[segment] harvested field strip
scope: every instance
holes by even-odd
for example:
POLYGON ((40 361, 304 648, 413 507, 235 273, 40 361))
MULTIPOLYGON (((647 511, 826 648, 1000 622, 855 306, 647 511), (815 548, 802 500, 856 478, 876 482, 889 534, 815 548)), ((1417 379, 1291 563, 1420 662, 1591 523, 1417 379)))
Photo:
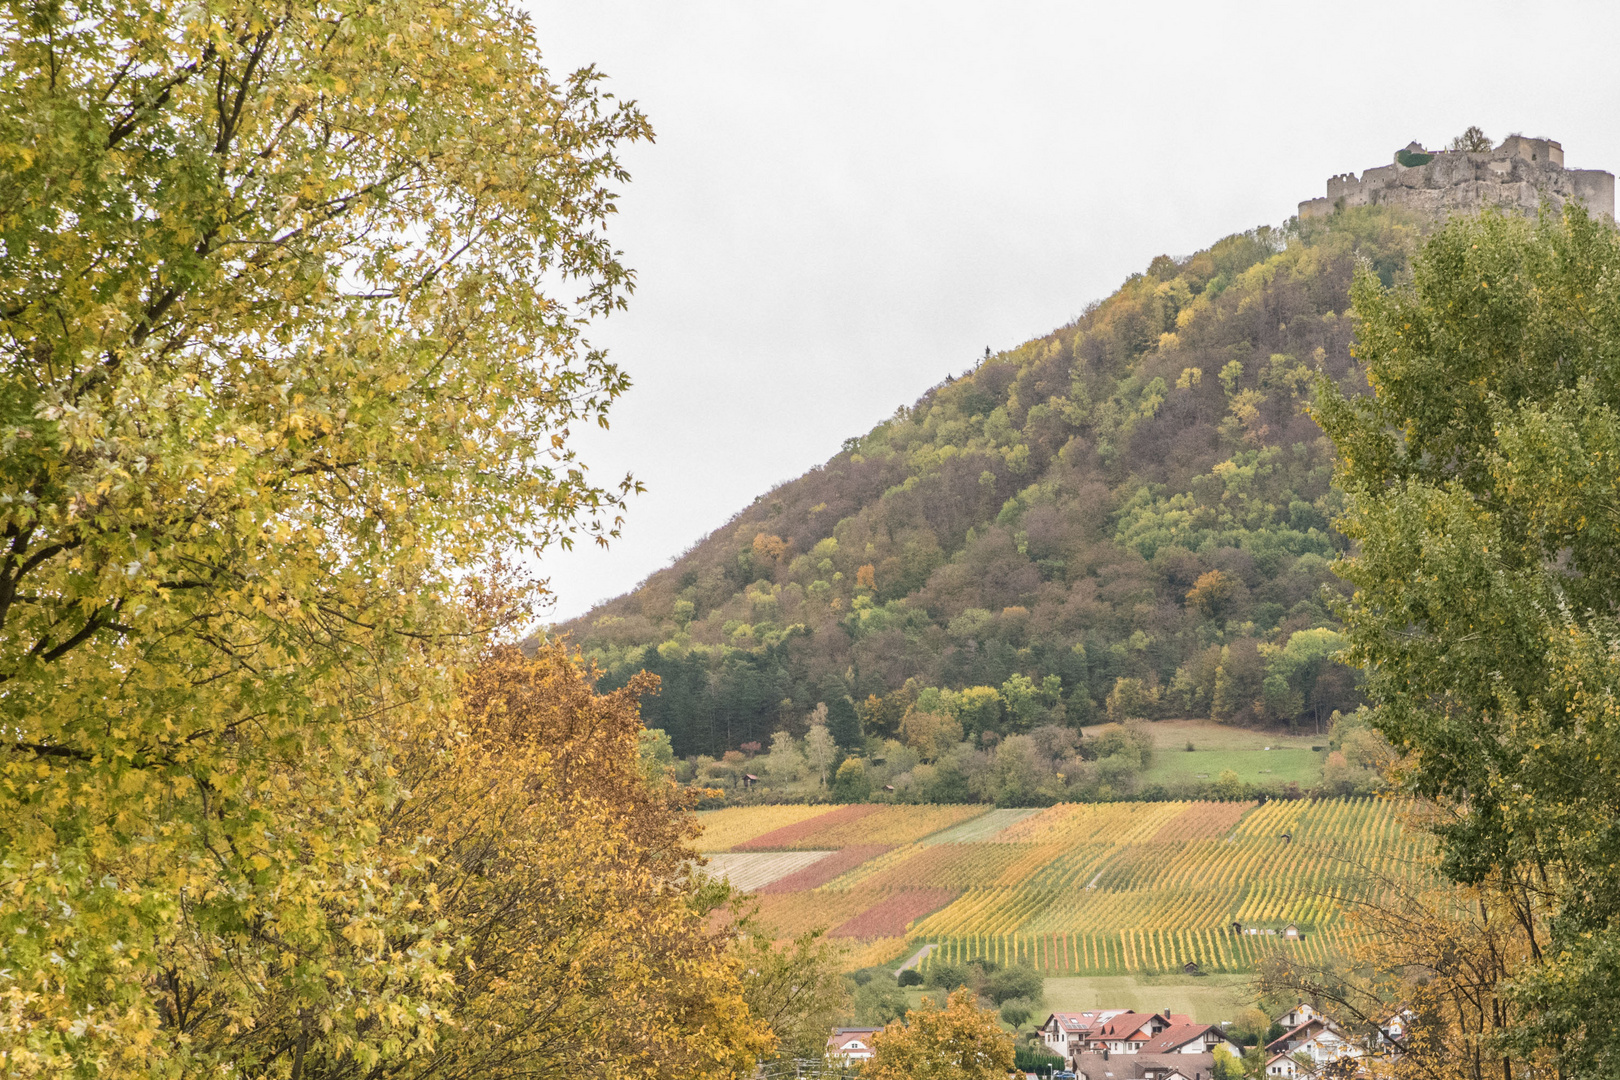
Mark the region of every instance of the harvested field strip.
POLYGON ((728 880, 734 889, 743 892, 753 892, 768 884, 835 854, 831 851, 791 851, 787 852, 734 852, 709 855, 705 871, 709 876, 728 880))
POLYGON ((1150 839, 1155 842, 1216 838, 1227 834, 1255 804, 1247 802, 1195 802, 1162 826, 1150 839))
POLYGON ((939 844, 954 844, 991 841, 1005 829, 1039 812, 1035 809, 999 809, 990 811, 957 826, 924 839, 921 843, 928 846, 939 844))
POLYGON ((774 830, 824 815, 834 808, 829 806, 795 805, 734 807, 698 813, 698 821, 704 831, 695 845, 699 851, 711 852, 725 851, 774 830))
POLYGON ((813 848, 814 845, 802 843, 806 838, 829 826, 858 820, 875 812, 880 807, 864 804, 841 806, 757 836, 747 841, 734 845, 734 850, 780 850, 798 848, 813 848))
POLYGON ((856 866, 889 850, 888 845, 852 845, 822 859, 803 869, 787 875, 768 884, 759 890, 763 894, 778 894, 813 890, 831 881, 856 866))
POLYGON ((872 808, 872 812, 861 817, 834 821, 829 817, 814 820, 819 827, 790 846, 809 848, 840 848, 854 843, 901 845, 910 843, 984 814, 983 806, 967 805, 886 805, 872 808))
POLYGON ((856 938, 890 937, 904 935, 911 923, 950 903, 957 895, 956 890, 940 888, 921 888, 907 890, 890 895, 833 930, 830 936, 856 938))

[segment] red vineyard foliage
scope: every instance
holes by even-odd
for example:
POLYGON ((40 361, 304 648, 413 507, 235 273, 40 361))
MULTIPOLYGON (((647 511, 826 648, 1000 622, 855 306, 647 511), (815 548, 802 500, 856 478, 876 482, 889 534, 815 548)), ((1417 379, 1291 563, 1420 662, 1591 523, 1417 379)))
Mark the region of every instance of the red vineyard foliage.
POLYGON ((837 808, 826 813, 769 832, 733 847, 734 851, 776 850, 800 847, 814 847, 804 842, 816 833, 828 827, 858 820, 876 812, 881 807, 870 804, 855 804, 837 808))
POLYGON ((830 935, 835 937, 868 939, 903 935, 911 922, 942 908, 954 900, 960 894, 960 890, 945 888, 920 888, 906 890, 892 895, 838 926, 830 935))

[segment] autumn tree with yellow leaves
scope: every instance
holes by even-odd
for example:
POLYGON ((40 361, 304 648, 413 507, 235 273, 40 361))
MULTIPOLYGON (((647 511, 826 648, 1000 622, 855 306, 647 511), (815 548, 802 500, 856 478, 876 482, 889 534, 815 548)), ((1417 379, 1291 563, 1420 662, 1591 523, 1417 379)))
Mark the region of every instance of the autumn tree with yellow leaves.
POLYGON ((598 486, 568 448, 573 424, 600 423, 628 380, 581 336, 586 322, 621 305, 633 279, 605 237, 626 143, 652 135, 639 110, 604 93, 590 68, 560 79, 545 71, 527 18, 502 0, 214 0, 118 4, 81 2, 0 5, 0 1071, 11 1077, 577 1075, 613 1054, 613 1076, 736 1076, 769 1042, 741 1004, 737 966, 699 918, 674 794, 654 797, 638 769, 630 699, 592 695, 587 677, 554 648, 529 661, 498 649, 534 594, 500 572, 501 555, 612 534, 632 481, 598 486))
POLYGON ((872 1038, 874 1056, 863 1064, 860 1073, 863 1080, 1002 1080, 1016 1065, 1012 1036, 1001 1028, 994 1013, 980 1007, 972 991, 961 987, 950 994, 944 1009, 927 998, 922 1008, 908 1011, 903 1019, 894 1021, 872 1038))

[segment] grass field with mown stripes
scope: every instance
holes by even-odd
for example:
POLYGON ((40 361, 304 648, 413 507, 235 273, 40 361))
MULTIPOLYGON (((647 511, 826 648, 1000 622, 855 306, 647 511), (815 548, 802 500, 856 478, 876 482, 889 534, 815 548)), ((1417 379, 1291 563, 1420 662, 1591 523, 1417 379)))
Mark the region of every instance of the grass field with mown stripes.
POLYGON ((1202 972, 1242 974, 1279 949, 1302 960, 1318 960, 1351 944, 1344 905, 1391 881, 1406 881, 1423 872, 1426 840, 1402 826, 1402 806, 1383 799, 1273 801, 1267 804, 1198 802, 1067 804, 1033 812, 970 807, 867 806, 814 808, 819 814, 787 815, 782 807, 733 808, 705 816, 705 842, 726 840, 735 851, 829 849, 836 854, 762 885, 761 917, 786 937, 820 926, 852 939, 937 945, 929 963, 984 958, 1029 964, 1052 976, 1172 973, 1193 962, 1202 972), (1296 940, 1281 933, 1291 923, 1304 935, 1296 940))

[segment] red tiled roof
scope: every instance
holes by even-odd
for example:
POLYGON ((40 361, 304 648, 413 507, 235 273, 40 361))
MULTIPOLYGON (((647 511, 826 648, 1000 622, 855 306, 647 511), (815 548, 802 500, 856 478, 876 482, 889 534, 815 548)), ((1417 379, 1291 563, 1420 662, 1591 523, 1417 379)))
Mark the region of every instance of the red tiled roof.
POLYGON ((1135 1033, 1152 1021, 1152 1014, 1144 1014, 1133 1012, 1125 1012, 1106 1021, 1098 1030, 1097 1038, 1125 1038, 1135 1033))
POLYGON ((869 1044, 869 1037, 883 1030, 879 1028, 840 1028, 835 1030, 828 1040, 828 1046, 837 1049, 842 1049, 848 1042, 858 1039, 869 1044))
POLYGON ((1141 1053, 1173 1053, 1188 1044, 1196 1041, 1202 1043, 1203 1035, 1214 1027, 1217 1034, 1224 1036, 1215 1025, 1184 1023, 1176 1023, 1144 1043, 1140 1049, 1141 1053))
POLYGON ((1173 1069, 1178 1070, 1185 1077, 1201 1076, 1207 1078, 1212 1075, 1215 1060, 1212 1054, 1150 1054, 1114 1055, 1111 1060, 1105 1058, 1101 1052, 1088 1052, 1076 1056, 1076 1070, 1079 1076, 1101 1079, 1111 1076, 1121 1080, 1126 1077, 1140 1076, 1150 1069, 1155 1071, 1173 1069))
POLYGON ((1278 1049, 1287 1050, 1286 1044, 1300 1032, 1314 1025, 1319 1025, 1325 1030, 1332 1028, 1336 1034, 1340 1031, 1328 1018, 1318 1015, 1285 1033, 1277 1039, 1267 1044, 1266 1051, 1272 1051, 1278 1049))
POLYGON ((1055 1012, 1049 1015, 1042 1027, 1050 1027, 1053 1020, 1057 1021, 1059 1027, 1066 1032, 1089 1031, 1099 1023, 1112 1016, 1121 1014, 1129 1010, 1093 1010, 1082 1012, 1055 1012))
POLYGON ((1120 1039, 1129 1037, 1151 1024, 1156 1018, 1170 1026, 1192 1023, 1191 1018, 1183 1014, 1172 1014, 1167 1017, 1163 1014, 1123 1012, 1107 1020, 1099 1029, 1095 1037, 1120 1039))

